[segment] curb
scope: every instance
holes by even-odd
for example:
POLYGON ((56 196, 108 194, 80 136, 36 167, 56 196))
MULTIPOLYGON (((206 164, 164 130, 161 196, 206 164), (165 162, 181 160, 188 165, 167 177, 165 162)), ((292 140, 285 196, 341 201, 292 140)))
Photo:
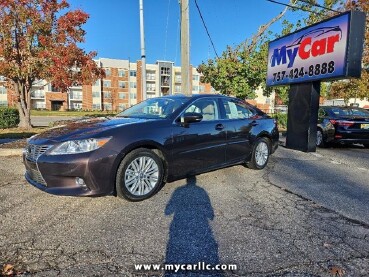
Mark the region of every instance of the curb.
POLYGON ((23 149, 22 148, 12 149, 8 149, 2 148, 4 149, 0 149, 0 157, 17 156, 21 156, 23 152, 23 149))

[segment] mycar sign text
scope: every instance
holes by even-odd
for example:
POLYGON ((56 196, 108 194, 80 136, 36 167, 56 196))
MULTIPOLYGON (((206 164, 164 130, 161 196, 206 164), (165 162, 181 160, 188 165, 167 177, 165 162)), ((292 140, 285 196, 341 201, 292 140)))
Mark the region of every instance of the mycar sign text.
POLYGON ((363 46, 364 28, 363 19, 365 22, 365 14, 357 11, 350 11, 327 20, 300 30, 294 33, 280 38, 269 43, 267 78, 267 86, 285 85, 293 83, 300 83, 328 79, 337 79, 349 77, 360 77, 362 52, 363 46))

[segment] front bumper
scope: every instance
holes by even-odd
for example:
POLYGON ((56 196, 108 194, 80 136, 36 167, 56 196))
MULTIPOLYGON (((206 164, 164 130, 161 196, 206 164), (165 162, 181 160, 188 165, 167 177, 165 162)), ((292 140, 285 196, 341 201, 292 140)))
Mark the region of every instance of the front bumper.
POLYGON ((111 194, 114 192, 115 170, 115 162, 118 154, 108 149, 98 149, 88 153, 49 156, 45 153, 40 156, 34 161, 28 160, 24 153, 23 160, 26 170, 25 177, 30 184, 41 190, 51 194, 70 196, 94 196, 111 194), (76 182, 77 178, 83 179, 83 184, 76 182))

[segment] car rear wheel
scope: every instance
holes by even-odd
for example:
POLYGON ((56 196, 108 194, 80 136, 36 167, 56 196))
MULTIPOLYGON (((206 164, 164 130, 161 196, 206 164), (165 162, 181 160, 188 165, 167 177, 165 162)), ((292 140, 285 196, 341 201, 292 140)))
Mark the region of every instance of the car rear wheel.
POLYGON ((267 165, 271 151, 270 140, 266 138, 262 137, 263 138, 258 138, 254 144, 252 152, 251 160, 246 164, 249 168, 258 170, 262 169, 267 165))
POLYGON ((163 163, 160 157, 152 150, 144 148, 140 148, 135 150, 134 150, 125 156, 118 169, 116 179, 116 189, 118 197, 133 201, 141 201, 147 199, 156 193, 162 184, 163 180, 163 171, 164 173, 163 163))
POLYGON ((317 131, 317 135, 316 144, 317 146, 322 148, 326 146, 326 142, 324 140, 323 133, 321 129, 318 129, 317 131))

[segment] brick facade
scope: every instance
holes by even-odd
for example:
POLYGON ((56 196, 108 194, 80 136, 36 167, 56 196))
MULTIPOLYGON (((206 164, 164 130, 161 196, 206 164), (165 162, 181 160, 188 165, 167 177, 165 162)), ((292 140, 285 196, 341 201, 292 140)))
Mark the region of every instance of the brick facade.
POLYGON ((46 92, 45 97, 46 105, 46 109, 49 110, 57 110, 64 111, 68 109, 68 97, 67 93, 57 92, 46 92), (60 108, 58 110, 57 106, 59 101, 61 104, 60 108))

